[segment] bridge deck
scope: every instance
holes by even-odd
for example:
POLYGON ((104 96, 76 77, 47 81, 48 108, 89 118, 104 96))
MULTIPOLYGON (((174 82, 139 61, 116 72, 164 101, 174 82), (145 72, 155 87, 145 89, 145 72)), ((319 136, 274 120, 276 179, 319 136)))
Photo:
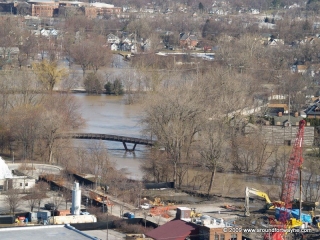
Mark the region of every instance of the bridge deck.
POLYGON ((62 134, 64 135, 62 137, 66 138, 85 139, 93 139, 102 140, 115 141, 125 143, 139 144, 142 145, 152 146, 156 143, 154 142, 156 141, 147 139, 130 137, 114 135, 106 134, 85 133, 84 133, 70 133, 66 134, 62 134))

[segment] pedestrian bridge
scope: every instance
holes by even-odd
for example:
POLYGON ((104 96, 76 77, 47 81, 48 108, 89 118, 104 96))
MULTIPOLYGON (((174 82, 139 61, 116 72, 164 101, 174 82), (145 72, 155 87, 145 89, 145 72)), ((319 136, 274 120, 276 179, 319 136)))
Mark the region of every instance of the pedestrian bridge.
POLYGON ((122 142, 124 147, 126 151, 134 151, 136 147, 136 145, 140 144, 141 145, 154 146, 156 141, 154 140, 139 138, 131 137, 116 135, 105 134, 87 133, 69 133, 61 135, 60 138, 65 138, 84 139, 89 139, 102 140, 111 141, 122 142), (127 143, 129 143, 134 144, 132 149, 127 148, 127 143))

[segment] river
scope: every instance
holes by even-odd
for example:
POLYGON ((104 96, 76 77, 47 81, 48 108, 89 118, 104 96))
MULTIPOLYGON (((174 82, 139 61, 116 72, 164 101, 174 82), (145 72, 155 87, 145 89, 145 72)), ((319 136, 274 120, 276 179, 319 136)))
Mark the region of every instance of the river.
MULTIPOLYGON (((82 116, 86 121, 86 126, 78 131, 80 132, 87 133, 93 133, 110 134, 134 137, 143 137, 141 133, 142 126, 139 123, 142 111, 142 106, 137 104, 131 105, 125 104, 124 96, 94 95, 88 95, 84 93, 75 93, 74 96, 80 104, 80 109, 82 116)), ((122 169, 130 179, 142 180, 142 173, 139 166, 145 161, 149 148, 142 145, 137 145, 134 152, 126 152, 121 142, 104 141, 105 145, 108 150, 111 161, 115 163, 117 169, 122 169)), ((79 141, 95 141, 93 140, 76 140, 79 141)), ((129 143, 127 147, 132 147, 129 143)))

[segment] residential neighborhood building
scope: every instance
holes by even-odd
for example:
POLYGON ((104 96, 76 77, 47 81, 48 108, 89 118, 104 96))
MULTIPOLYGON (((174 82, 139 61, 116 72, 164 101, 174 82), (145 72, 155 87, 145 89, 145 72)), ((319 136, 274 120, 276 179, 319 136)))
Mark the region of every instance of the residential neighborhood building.
POLYGON ((183 33, 180 39, 180 47, 182 47, 186 48, 191 49, 195 48, 198 43, 198 39, 196 35, 188 33, 183 33))

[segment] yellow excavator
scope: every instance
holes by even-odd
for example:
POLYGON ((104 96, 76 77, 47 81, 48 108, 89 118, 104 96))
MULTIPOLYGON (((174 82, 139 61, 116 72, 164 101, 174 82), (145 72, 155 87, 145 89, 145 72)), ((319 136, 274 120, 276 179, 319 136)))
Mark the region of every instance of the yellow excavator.
POLYGON ((196 213, 196 208, 191 208, 190 218, 195 218, 203 216, 202 215, 201 213, 197 212, 196 213))
POLYGON ((275 209, 276 206, 282 206, 283 204, 283 202, 279 201, 272 202, 267 194, 259 190, 252 188, 246 187, 245 192, 245 216, 250 216, 249 205, 250 198, 250 194, 254 195, 259 196, 265 199, 266 203, 265 209, 275 209))

